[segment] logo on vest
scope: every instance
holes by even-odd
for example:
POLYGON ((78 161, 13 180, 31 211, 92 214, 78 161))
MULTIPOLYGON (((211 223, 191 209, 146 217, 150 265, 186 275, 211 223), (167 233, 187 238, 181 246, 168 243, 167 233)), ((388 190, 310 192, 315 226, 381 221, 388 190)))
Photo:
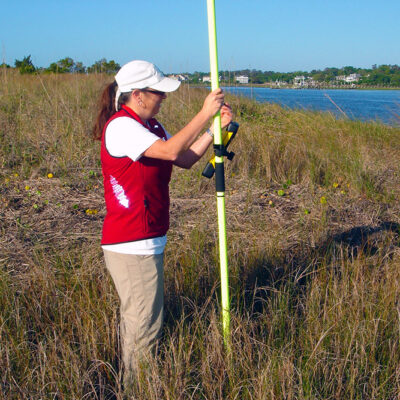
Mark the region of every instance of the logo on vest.
POLYGON ((113 191, 114 194, 118 201, 123 207, 128 208, 129 206, 129 199, 126 197, 125 192, 123 188, 114 177, 110 175, 110 181, 113 191))

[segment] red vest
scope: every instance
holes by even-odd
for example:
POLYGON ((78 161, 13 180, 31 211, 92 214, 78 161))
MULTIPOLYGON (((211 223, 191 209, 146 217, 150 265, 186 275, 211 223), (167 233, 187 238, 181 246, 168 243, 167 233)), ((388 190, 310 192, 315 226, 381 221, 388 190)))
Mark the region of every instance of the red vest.
POLYGON ((172 169, 172 162, 143 156, 137 161, 133 161, 128 157, 114 157, 109 154, 105 145, 105 132, 109 123, 116 118, 123 116, 133 118, 160 138, 167 139, 165 132, 159 123, 154 119, 149 120, 150 128, 144 124, 134 111, 127 106, 123 105, 121 110, 114 114, 104 127, 101 146, 101 159, 104 182, 104 192, 107 212, 103 226, 102 244, 113 244, 141 240, 165 235, 169 228, 169 185, 172 169))

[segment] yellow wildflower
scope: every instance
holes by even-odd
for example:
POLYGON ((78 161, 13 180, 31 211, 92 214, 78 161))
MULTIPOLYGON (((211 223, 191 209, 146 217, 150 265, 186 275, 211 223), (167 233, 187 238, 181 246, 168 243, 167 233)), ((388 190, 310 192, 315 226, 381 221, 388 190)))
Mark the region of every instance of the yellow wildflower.
POLYGON ((52 173, 48 173, 47 176, 47 178, 51 179, 52 177, 53 179, 53 174, 52 173))
POLYGON ((96 209, 87 209, 86 212, 86 214, 90 215, 94 215, 98 213, 98 210, 96 209))
POLYGON ((323 204, 323 205, 327 203, 327 200, 325 196, 322 196, 320 199, 320 203, 323 204))

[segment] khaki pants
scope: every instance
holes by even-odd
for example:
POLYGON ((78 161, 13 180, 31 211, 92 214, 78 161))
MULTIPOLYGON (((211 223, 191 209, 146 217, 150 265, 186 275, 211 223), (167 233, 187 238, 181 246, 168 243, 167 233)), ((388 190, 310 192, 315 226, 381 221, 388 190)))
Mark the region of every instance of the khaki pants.
POLYGON ((163 321, 164 291, 163 262, 163 254, 157 255, 135 255, 123 254, 104 250, 106 266, 111 275, 120 299, 121 335, 122 358, 125 369, 124 378, 125 382, 137 368, 139 362, 144 361, 146 357, 154 348, 160 335, 163 321))

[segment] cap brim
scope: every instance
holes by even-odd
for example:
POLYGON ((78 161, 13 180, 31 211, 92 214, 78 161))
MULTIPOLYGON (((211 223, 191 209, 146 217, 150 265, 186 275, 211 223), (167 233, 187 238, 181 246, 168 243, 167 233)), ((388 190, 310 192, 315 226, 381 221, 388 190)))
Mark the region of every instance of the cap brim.
POLYGON ((179 80, 166 77, 164 77, 161 81, 153 85, 149 86, 149 88, 160 91, 165 92, 172 92, 178 89, 181 83, 179 80))

